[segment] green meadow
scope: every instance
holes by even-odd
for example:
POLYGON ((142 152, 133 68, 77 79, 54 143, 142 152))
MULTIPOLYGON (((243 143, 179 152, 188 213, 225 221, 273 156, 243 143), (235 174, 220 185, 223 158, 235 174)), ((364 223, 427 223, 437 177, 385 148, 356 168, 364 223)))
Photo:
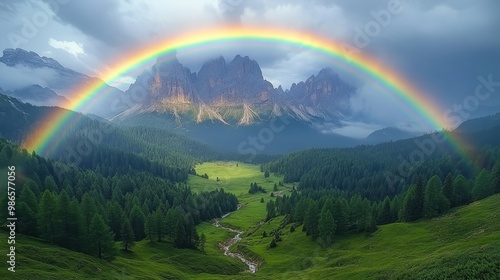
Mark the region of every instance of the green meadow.
MULTIPOLYGON (((236 195, 241 205, 241 209, 230 215, 222 221, 223 224, 246 231, 246 230, 264 220, 266 216, 266 203, 271 199, 270 195, 273 190, 274 184, 278 184, 283 178, 270 174, 269 178, 264 178, 264 173, 260 172, 260 167, 256 165, 233 162, 214 162, 212 163, 204 163, 196 166, 196 172, 200 175, 207 174, 210 178, 207 180, 198 176, 190 175, 188 180, 188 184, 195 192, 204 191, 208 191, 221 188, 236 195), (251 183, 256 183, 260 186, 266 189, 267 193, 248 194, 251 183), (260 203, 262 197, 265 203, 260 203), (220 181, 216 181, 218 177, 220 181)), ((289 194, 291 190, 291 186, 282 186, 277 188, 280 194, 289 194)))
MULTIPOLYGON (((8 272, 6 262, 0 272, 0 279, 441 279, 443 274, 452 275, 452 279, 493 279, 500 271, 500 194, 462 207, 453 209, 445 215, 435 219, 411 223, 396 223, 378 227, 377 231, 370 235, 362 234, 337 237, 331 247, 323 248, 304 234, 300 226, 292 233, 289 225, 282 229, 282 240, 276 248, 269 248, 272 237, 263 237, 263 231, 269 233, 279 227, 282 217, 278 217, 264 223, 266 213, 265 205, 269 200, 274 184, 283 179, 272 174, 266 179, 258 166, 232 162, 202 163, 196 167, 196 173, 209 175, 209 180, 196 176, 189 176, 188 184, 196 191, 207 191, 220 188, 237 195, 242 207, 222 221, 225 225, 245 230, 242 241, 232 248, 262 262, 256 274, 242 272, 248 268, 242 262, 223 255, 217 244, 235 236, 206 222, 197 227, 199 234, 204 233, 206 237, 205 253, 189 250, 176 249, 169 243, 150 243, 146 240, 137 243, 131 252, 121 251, 117 242, 118 256, 111 262, 101 260, 54 246, 30 237, 17 236, 17 265, 15 274, 8 272), (267 193, 248 194, 248 190, 252 181, 267 189, 267 193), (260 203, 262 197, 266 203, 260 203)), ((0 252, 7 252, 6 232, 0 232, 0 252)), ((289 193, 291 189, 290 185, 278 187, 281 194, 289 193)))

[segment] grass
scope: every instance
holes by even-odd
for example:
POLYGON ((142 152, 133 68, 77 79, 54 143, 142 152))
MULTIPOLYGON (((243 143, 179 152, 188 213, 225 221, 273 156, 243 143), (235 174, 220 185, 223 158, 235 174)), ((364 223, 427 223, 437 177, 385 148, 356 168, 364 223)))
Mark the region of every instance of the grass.
MULTIPOLYGON (((157 243, 151 244, 147 241, 138 242, 131 253, 120 251, 114 261, 108 262, 50 245, 33 238, 22 236, 17 236, 17 271, 15 275, 7 271, 6 256, 3 257, 5 267, 0 270, 0 279, 447 279, 498 279, 500 270, 500 194, 469 205, 451 210, 448 214, 435 219, 413 223, 398 223, 382 226, 374 233, 368 236, 363 234, 338 237, 330 248, 323 248, 304 234, 300 226, 292 233, 289 225, 282 229, 282 240, 275 249, 268 248, 272 237, 263 237, 263 231, 269 233, 278 227, 283 217, 278 217, 264 223, 265 203, 259 203, 262 197, 267 202, 274 183, 278 183, 282 178, 272 175, 265 179, 258 166, 243 164, 217 162, 203 164, 196 167, 198 174, 208 173, 209 180, 196 176, 190 176, 188 183, 196 192, 222 188, 237 195, 243 207, 225 219, 224 224, 244 230, 243 239, 235 249, 251 255, 262 262, 256 275, 242 272, 247 267, 238 260, 224 256, 218 247, 219 242, 230 239, 233 235, 206 222, 197 227, 199 234, 204 233, 207 239, 204 254, 196 251, 175 249, 170 243, 157 243), (251 182, 256 182, 268 190, 266 194, 247 194, 251 182)), ((7 252, 6 233, 0 231, 0 252, 7 252)), ((285 193, 290 192, 291 186, 284 186, 279 189, 285 193)))
MULTIPOLYGON (((260 172, 260 167, 256 165, 231 162, 214 162, 212 163, 205 163, 196 166, 196 173, 202 175, 206 173, 209 177, 208 180, 198 176, 190 175, 188 180, 188 184, 195 192, 204 191, 209 191, 221 188, 236 195, 242 206, 240 210, 227 217, 222 223, 245 231, 262 221, 266 215, 266 204, 269 200, 274 184, 278 184, 283 178, 271 174, 268 178, 264 178, 264 173, 260 172), (248 191, 252 182, 254 182, 266 189, 267 193, 263 193, 249 194, 248 191), (260 203, 261 198, 264 198, 265 203, 260 203), (221 181, 216 181, 218 177, 221 181)), ((278 189, 283 193, 290 193, 292 187, 288 186, 282 186, 278 189)))
POLYGON ((266 248, 272 238, 263 238, 257 234, 264 230, 269 231, 277 227, 278 223, 273 221, 265 225, 253 236, 243 241, 249 249, 265 257, 266 262, 261 266, 259 274, 270 279, 319 279, 323 278, 348 279, 444 279, 447 274, 449 279, 469 278, 497 279, 500 274, 500 218, 500 194, 451 211, 448 215, 428 221, 413 223, 398 223, 382 226, 372 236, 356 235, 339 237, 331 248, 322 248, 302 233, 300 227, 293 233, 289 233, 289 226, 283 230, 283 241, 274 249, 266 248))

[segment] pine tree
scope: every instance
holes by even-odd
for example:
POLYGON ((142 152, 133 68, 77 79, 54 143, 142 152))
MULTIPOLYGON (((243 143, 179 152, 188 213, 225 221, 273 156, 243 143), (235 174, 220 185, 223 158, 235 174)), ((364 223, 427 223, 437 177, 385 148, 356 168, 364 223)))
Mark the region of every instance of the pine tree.
POLYGON ((333 210, 332 214, 335 220, 337 227, 336 232, 342 234, 346 232, 347 232, 349 219, 349 206, 347 200, 343 198, 344 199, 336 200, 333 204, 333 210))
POLYGON ((471 199, 471 194, 467 181, 463 175, 458 175, 455 179, 453 185, 453 197, 452 201, 453 206, 458 206, 465 205, 471 202, 472 198, 471 199))
POLYGON ((56 183, 54 179, 51 175, 48 175, 44 180, 44 188, 47 190, 51 190, 49 191, 55 192, 57 191, 57 187, 56 183))
POLYGON ((277 247, 277 243, 275 239, 273 238, 269 246, 271 248, 273 248, 277 247))
POLYGON ((378 223, 379 225, 383 225, 388 224, 392 222, 391 203, 390 198, 387 196, 384 200, 381 207, 378 218, 378 223))
POLYGON ((19 223, 19 233, 33 236, 37 236, 37 222, 38 206, 38 202, 35 195, 29 186, 25 185, 22 189, 19 198, 19 204, 18 208, 17 217, 23 223, 19 223))
POLYGON ((50 190, 45 190, 42 195, 40 201, 39 207, 38 220, 40 236, 51 243, 55 243, 57 234, 60 228, 60 222, 57 218, 57 200, 54 194, 50 190))
POLYGON ((500 159, 498 159, 492 169, 492 176, 494 191, 496 193, 500 193, 500 159))
POLYGON ((175 228, 174 243, 177 248, 185 248, 186 246, 186 237, 187 233, 185 227, 183 219, 183 217, 178 218, 176 224, 175 228))
POLYGON ((474 200, 480 200, 485 198, 495 193, 495 191, 490 172, 486 171, 488 170, 483 169, 475 180, 474 186, 472 190, 472 195, 474 200))
POLYGON ((424 215, 425 188, 423 184, 423 180, 422 176, 419 176, 416 184, 409 187, 406 193, 401 211, 401 215, 400 219, 404 221, 409 222, 417 220, 423 217, 424 215))
POLYGON ((315 201, 311 201, 309 204, 305 214, 304 221, 304 227, 308 235, 312 236, 313 239, 316 239, 319 233, 318 228, 319 214, 318 203, 315 201))
POLYGON ((70 198, 64 189, 59 195, 58 204, 57 218, 61 223, 61 227, 59 233, 57 234, 58 244, 64 247, 69 248, 75 250, 78 246, 77 244, 79 240, 80 236, 80 216, 79 209, 75 208, 75 205, 72 205, 70 198))
MULTIPOLYGON (((167 230, 169 226, 170 221, 165 221, 163 215, 162 210, 158 209, 153 212, 152 217, 152 221, 154 225, 154 233, 155 231, 157 237, 157 241, 160 242, 162 241, 164 236, 168 234, 167 230)), ((173 223, 173 216, 171 215, 174 213, 169 210, 167 211, 171 213, 170 215, 171 217, 171 223, 173 223)))
POLYGON ((122 218, 123 216, 123 211, 120 205, 115 201, 111 201, 111 202, 108 207, 107 216, 108 223, 115 237, 115 240, 121 240, 121 229, 123 222, 122 218))
POLYGON ((91 240, 90 245, 91 245, 90 250, 94 254, 100 259, 105 258, 111 258, 114 254, 114 237, 112 232, 109 227, 105 222, 103 218, 100 214, 96 213, 92 219, 90 227, 91 231, 91 235, 90 236, 91 240))
POLYGON ((414 209, 415 218, 418 219, 422 218, 424 215, 424 210, 425 192, 425 188, 422 175, 421 177, 420 175, 417 179, 415 190, 415 194, 414 198, 415 200, 413 205, 414 209))
POLYGON ((81 207, 80 205, 82 216, 82 228, 83 232, 82 232, 84 244, 88 244, 85 247, 88 247, 88 245, 91 242, 90 233, 91 235, 90 226, 91 222, 95 213, 96 213, 96 205, 94 199, 88 194, 84 194, 82 198, 81 207))
POLYGON ((135 244, 135 238, 133 230, 129 220, 125 215, 122 219, 123 221, 121 229, 121 238, 124 250, 127 251, 131 250, 131 249, 135 244))
POLYGON ((200 237, 199 244, 199 249, 201 252, 205 252, 205 249, 206 237, 204 233, 202 233, 200 237))
POLYGON ((271 175, 270 174, 269 170, 266 170, 264 176, 266 178, 267 178, 271 175))
POLYGON ((130 222, 134 232, 134 235, 136 239, 136 241, 139 241, 145 238, 145 232, 144 228, 145 222, 145 217, 141 209, 138 205, 134 205, 130 213, 130 222))
POLYGON ((450 206, 455 206, 451 203, 453 200, 453 178, 451 174, 449 173, 446 178, 443 185, 442 192, 442 193, 450 203, 450 206))
POLYGON ((425 199, 424 204, 425 216, 430 218, 435 217, 443 213, 449 209, 449 202, 442 192, 442 185, 441 181, 439 177, 435 175, 428 181, 425 191, 425 199))
POLYGON ((156 226, 154 220, 153 214, 150 213, 146 218, 145 225, 145 229, 146 237, 150 240, 148 241, 153 242, 154 237, 156 234, 156 230, 155 232, 156 226))
POLYGON ((319 223, 319 229, 318 227, 319 232, 320 242, 323 244, 321 245, 326 247, 332 244, 333 238, 336 230, 336 226, 335 221, 329 209, 325 207, 324 206, 320 214, 319 223))
POLYGON ((272 200, 270 200, 267 204, 266 206, 267 212, 266 220, 269 220, 275 217, 276 215, 276 211, 275 202, 272 200))
POLYGON ((273 187, 273 191, 276 191, 274 192, 278 191, 278 187, 276 183, 275 183, 273 187))

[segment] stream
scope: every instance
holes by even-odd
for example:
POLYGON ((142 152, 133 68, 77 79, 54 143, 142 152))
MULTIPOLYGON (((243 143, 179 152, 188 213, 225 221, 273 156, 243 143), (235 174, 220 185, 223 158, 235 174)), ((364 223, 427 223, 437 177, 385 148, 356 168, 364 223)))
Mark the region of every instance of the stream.
MULTIPOLYGON (((215 219, 213 225, 216 227, 221 228, 228 231, 236 234, 234 237, 224 242, 219 244, 220 248, 224 251, 224 255, 239 259, 247 265, 249 269, 247 271, 251 273, 255 273, 258 267, 258 263, 247 258, 243 255, 239 253, 230 252, 230 248, 242 239, 241 236, 244 232, 242 231, 222 226, 220 223, 220 221, 230 215, 233 212, 231 212, 224 215, 220 218, 215 219)), ((241 205, 238 205, 237 211, 240 209, 241 205)))

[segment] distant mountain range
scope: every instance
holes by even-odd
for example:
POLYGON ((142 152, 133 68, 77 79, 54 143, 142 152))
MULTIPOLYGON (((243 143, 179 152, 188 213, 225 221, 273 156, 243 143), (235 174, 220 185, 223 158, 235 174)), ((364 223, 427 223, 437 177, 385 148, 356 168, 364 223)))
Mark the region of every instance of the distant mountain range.
MULTIPOLYGON (((377 143, 408 138, 421 134, 393 127, 374 132, 365 141, 334 134, 325 134, 315 129, 325 123, 330 127, 343 127, 344 121, 351 118, 350 100, 357 95, 357 89, 345 81, 331 69, 325 68, 303 81, 292 84, 290 89, 283 90, 281 86, 276 87, 264 78, 258 62, 246 56, 237 55, 230 62, 221 56, 205 63, 198 72, 193 72, 178 61, 175 57, 171 59, 158 59, 155 65, 141 73, 125 93, 107 84, 102 91, 103 95, 93 99, 93 105, 83 111, 111 120, 120 125, 145 125, 171 129, 203 141, 210 141, 215 145, 227 146, 227 138, 233 139, 230 145, 235 146, 245 141, 246 137, 257 134, 263 129, 268 128, 276 118, 289 121, 288 132, 275 134, 273 143, 266 146, 272 151, 285 152, 309 147, 350 146, 362 143, 377 143), (123 99, 132 101, 119 108, 109 110, 114 101, 123 99), (302 137, 305 131, 314 136, 306 141, 302 137)), ((43 106, 63 106, 73 99, 79 88, 95 81, 104 83, 97 78, 88 76, 65 67, 55 60, 21 49, 5 49, 0 62, 13 71, 20 69, 28 69, 44 73, 43 84, 29 84, 18 88, 0 91, 5 94, 34 105, 43 106)))
MULTIPOLYGON (((100 79, 86 75, 65 67, 52 58, 42 57, 35 53, 18 48, 16 49, 4 49, 2 58, 0 56, 0 63, 4 64, 14 72, 21 67, 42 73, 44 77, 23 77, 27 80, 36 80, 42 81, 45 85, 34 84, 30 84, 17 88, 8 90, 5 89, 4 93, 20 99, 22 101, 31 103, 35 105, 63 106, 65 102, 74 98, 80 88, 97 81, 102 82, 100 79)), ((104 117, 111 117, 117 113, 110 112, 109 108, 111 103, 122 96, 123 92, 116 88, 106 85, 101 92, 107 92, 99 98, 96 98, 95 102, 91 107, 84 109, 84 113, 92 113, 100 115, 104 117)), ((0 87, 5 87, 1 83, 0 87)))
POLYGON ((316 121, 330 121, 337 120, 343 116, 349 114, 349 99, 356 94, 356 88, 343 81, 339 76, 330 69, 324 69, 304 81, 292 85, 290 89, 285 91, 280 87, 276 88, 268 81, 264 79, 260 66, 255 60, 237 55, 232 61, 228 62, 222 57, 206 62, 196 74, 181 64, 176 58, 165 61, 160 60, 150 69, 141 74, 126 93, 131 95, 135 92, 147 91, 147 98, 138 105, 127 109, 121 117, 150 112, 170 113, 176 116, 178 122, 182 122, 186 116, 193 117, 198 124, 207 120, 216 120, 226 124, 248 125, 274 117, 285 116, 301 121, 310 123, 316 121))

